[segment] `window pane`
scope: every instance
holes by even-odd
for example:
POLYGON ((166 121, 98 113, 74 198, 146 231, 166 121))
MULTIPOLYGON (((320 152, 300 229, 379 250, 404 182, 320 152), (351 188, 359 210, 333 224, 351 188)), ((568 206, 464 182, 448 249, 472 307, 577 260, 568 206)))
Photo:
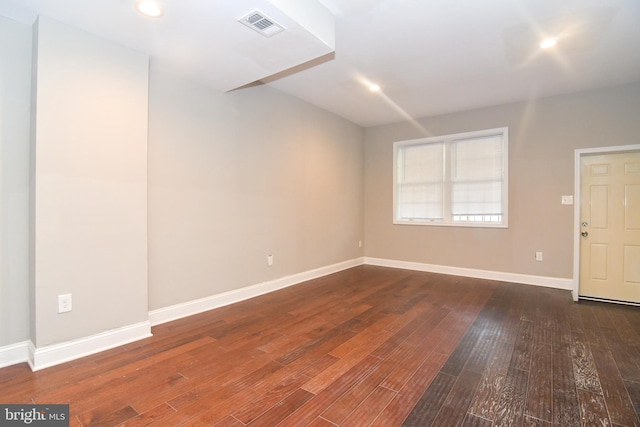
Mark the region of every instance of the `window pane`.
POLYGON ((503 149, 502 136, 488 136, 484 137, 453 141, 451 146, 452 160, 452 216, 454 221, 486 222, 495 222, 496 217, 502 220, 503 206, 502 200, 503 156, 503 149))
POLYGON ((398 191, 398 219, 405 220, 439 220, 443 218, 442 209, 442 183, 434 184, 404 184, 399 186, 398 191))
POLYGON ((399 182, 441 182, 443 178, 443 144, 432 144, 408 146, 400 148, 400 173, 399 182))
POLYGON ((452 152, 452 181, 460 181, 495 180, 501 180, 503 176, 502 149, 502 135, 484 137, 454 141, 451 148, 452 152))
POLYGON ((502 205, 501 201, 502 195, 502 181, 482 181, 480 182, 474 182, 454 183, 452 187, 452 215, 498 215, 502 214, 502 205))
POLYGON ((443 216, 443 161, 444 145, 440 143, 431 144, 413 145, 400 147, 398 151, 397 206, 396 217, 401 220, 441 220, 443 216))

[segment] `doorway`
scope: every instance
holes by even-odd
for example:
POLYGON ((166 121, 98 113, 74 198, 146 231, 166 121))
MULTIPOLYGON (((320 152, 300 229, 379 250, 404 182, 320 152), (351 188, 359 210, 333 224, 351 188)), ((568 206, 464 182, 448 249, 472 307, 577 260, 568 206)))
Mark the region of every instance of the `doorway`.
POLYGON ((588 299, 640 305, 640 146, 624 146, 585 150, 576 150, 576 189, 574 255, 574 299, 588 299))

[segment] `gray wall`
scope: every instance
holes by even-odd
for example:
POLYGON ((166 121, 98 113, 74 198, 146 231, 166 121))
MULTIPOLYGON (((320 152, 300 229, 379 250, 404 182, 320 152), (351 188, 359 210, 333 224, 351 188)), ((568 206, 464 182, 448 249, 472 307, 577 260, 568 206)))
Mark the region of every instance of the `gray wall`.
POLYGON ((220 93, 191 82, 157 66, 152 63, 150 82, 149 179, 149 287, 150 309, 157 309, 363 256, 358 244, 363 238, 363 130, 354 124, 266 86, 261 86, 225 93, 220 93), (267 267, 267 254, 274 256, 274 266, 267 267))
MULTIPOLYGON (((571 278, 572 258, 573 207, 560 205, 560 195, 573 193, 573 149, 639 143, 640 83, 516 104, 488 108, 420 120, 425 133, 407 122, 364 130, 347 121, 266 86, 222 93, 203 87, 152 63, 149 82, 148 173, 148 309, 157 309, 363 256, 563 278, 571 278), (510 135, 510 229, 472 229, 392 225, 392 142, 398 140, 469 131, 509 125, 510 135), (533 252, 544 251, 545 261, 536 264, 533 252), (274 266, 266 267, 266 254, 274 254, 274 266), (357 246, 360 239, 365 242, 366 252, 357 246)), ((0 18, 0 240, 0 347, 29 339, 28 190, 31 27, 0 18)), ((118 311, 98 311, 90 316, 93 328, 112 328, 118 311)), ((83 308, 75 300, 74 310, 83 308)))
MULTIPOLYGON (((148 309, 161 308, 363 256, 357 242, 363 239, 363 129, 339 117, 265 86, 226 93, 216 92, 153 64, 150 68, 148 146, 148 238, 148 309), (267 267, 266 254, 274 255, 274 266, 267 267)), ((103 281, 115 278, 109 273, 91 276, 91 268, 112 265, 122 241, 103 239, 108 235, 122 237, 122 218, 110 202, 104 215, 82 215, 99 206, 100 197, 82 200, 93 184, 125 185, 132 193, 115 191, 133 206, 139 202, 138 191, 128 185, 137 178, 118 174, 139 163, 138 149, 119 147, 120 156, 103 144, 103 137, 114 137, 101 129, 94 140, 84 132, 102 121, 67 123, 68 116, 92 117, 70 100, 84 93, 90 98, 108 93, 112 83, 83 89, 62 101, 54 84, 39 95, 40 110, 35 122, 36 136, 33 167, 35 192, 29 190, 30 150, 31 27, 4 19, 0 20, 2 76, 0 89, 2 153, 0 285, 0 347, 24 341, 31 337, 42 346, 106 330, 140 320, 140 287, 134 284, 132 299, 103 281), (56 314, 57 294, 74 293, 73 313, 56 314), (33 295, 29 294, 29 238, 34 252, 33 295), (110 302, 113 296, 132 307, 133 317, 122 318, 120 302, 110 302), (32 232, 28 226, 30 194, 37 209, 32 232), (104 263, 84 257, 83 250, 104 254, 104 263), (61 119, 66 121, 55 134, 49 133, 61 119), (62 134, 78 125, 79 134, 62 134), (70 271, 73 281, 63 279, 70 271)), ((42 70, 51 67, 64 76, 67 59, 57 64, 56 51, 64 52, 69 46, 51 46, 35 50, 42 70)), ((127 266, 119 262, 119 271, 145 267, 144 259, 127 266)), ((131 238, 125 249, 139 248, 137 230, 131 238)), ((138 213, 126 217, 139 225, 138 213)), ((104 53, 90 60, 108 60, 104 53)), ((123 286, 132 285, 127 280, 115 279, 123 286)), ((119 111, 102 114, 108 120, 119 111)), ((139 213, 145 213, 145 205, 139 205, 139 213)), ((49 84, 40 79, 41 90, 49 84)), ((123 113, 133 113, 120 105, 123 113)), ((135 282, 141 277, 136 269, 135 282)))
POLYGON ((640 83, 592 91, 445 115, 419 120, 418 124, 402 123, 366 129, 365 149, 365 255, 369 257, 436 265, 560 278, 571 278, 573 258, 573 206, 561 205, 561 196, 574 194, 574 149, 640 143, 640 83), (401 225, 392 225, 392 172, 393 142, 426 136, 450 134, 509 126, 509 229, 494 229, 401 225), (544 262, 536 262, 533 255, 537 251, 544 252, 544 262))
POLYGON ((34 37, 35 90, 31 154, 33 195, 32 208, 32 268, 30 275, 33 303, 31 317, 32 327, 31 340, 38 348, 148 321, 147 292, 147 169, 148 56, 44 17, 40 17, 36 24, 37 33, 34 37), (58 313, 58 295, 71 294, 73 298, 72 312, 58 313))
POLYGON ((29 139, 30 119, 31 27, 0 17, 0 226, 0 347, 29 339, 29 298, 28 287, 29 251, 28 247, 29 239, 29 139))

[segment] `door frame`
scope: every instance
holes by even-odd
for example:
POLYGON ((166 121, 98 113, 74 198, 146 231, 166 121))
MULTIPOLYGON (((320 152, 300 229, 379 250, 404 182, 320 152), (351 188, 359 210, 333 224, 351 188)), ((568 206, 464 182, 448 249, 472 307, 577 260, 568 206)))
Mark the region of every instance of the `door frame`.
POLYGON ((579 297, 580 265, 580 223, 581 213, 580 209, 581 203, 581 161, 583 156, 597 154, 612 154, 628 152, 640 152, 640 144, 630 145, 592 148, 575 150, 574 165, 574 237, 573 244, 574 248, 573 255, 573 283, 572 296, 574 301, 578 301, 579 297))

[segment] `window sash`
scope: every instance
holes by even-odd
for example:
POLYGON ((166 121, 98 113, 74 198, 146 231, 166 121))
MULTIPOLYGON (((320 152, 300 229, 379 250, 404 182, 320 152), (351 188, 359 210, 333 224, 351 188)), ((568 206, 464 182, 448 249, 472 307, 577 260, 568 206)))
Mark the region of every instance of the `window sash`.
POLYGON ((406 146, 400 153, 400 162, 397 170, 398 210, 398 217, 406 221, 435 221, 444 219, 443 205, 444 189, 444 174, 445 166, 443 162, 444 144, 439 143, 406 146))

